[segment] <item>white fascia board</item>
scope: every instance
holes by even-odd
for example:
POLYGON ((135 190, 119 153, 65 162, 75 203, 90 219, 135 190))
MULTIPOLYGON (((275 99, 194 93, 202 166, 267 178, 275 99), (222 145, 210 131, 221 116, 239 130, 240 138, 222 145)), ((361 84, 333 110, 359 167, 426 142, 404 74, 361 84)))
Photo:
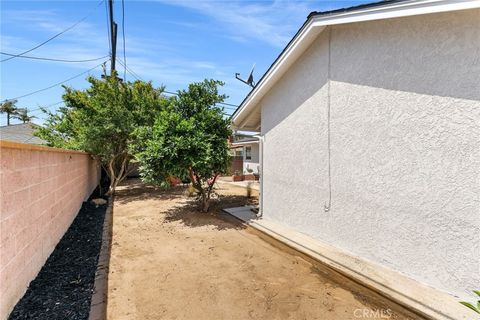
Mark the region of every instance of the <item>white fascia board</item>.
POLYGON ((430 0, 416 1, 410 1, 388 4, 382 6, 355 10, 327 15, 313 15, 298 33, 274 64, 267 72, 264 77, 260 82, 253 90, 248 98, 242 103, 237 112, 233 116, 232 121, 235 128, 242 129, 242 122, 249 113, 259 106, 259 103, 265 94, 309 46, 326 26, 376 20, 402 17, 469 9, 480 8, 480 0, 430 0))
POLYGON ((394 18, 434 13, 446 12, 476 8, 480 8, 480 0, 425 0, 423 1, 410 1, 395 3, 385 6, 374 7, 361 10, 322 16, 323 15, 313 16, 314 26, 323 26, 368 21, 394 18))
POLYGON ((231 143, 232 148, 233 147, 237 147, 249 145, 257 144, 260 142, 258 141, 250 141, 246 142, 242 142, 234 143, 236 142, 231 143))

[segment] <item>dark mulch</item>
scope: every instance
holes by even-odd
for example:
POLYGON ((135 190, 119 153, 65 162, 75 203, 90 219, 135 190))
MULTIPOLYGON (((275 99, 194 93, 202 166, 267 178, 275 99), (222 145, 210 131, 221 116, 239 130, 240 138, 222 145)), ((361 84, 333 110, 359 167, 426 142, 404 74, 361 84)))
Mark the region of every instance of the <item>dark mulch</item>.
POLYGON ((28 289, 23 298, 19 301, 10 315, 9 319, 46 319, 50 320, 57 319, 88 319, 97 263, 101 247, 103 223, 107 205, 100 206, 97 208, 88 201, 84 203, 77 216, 48 259, 38 275, 30 284, 28 289))

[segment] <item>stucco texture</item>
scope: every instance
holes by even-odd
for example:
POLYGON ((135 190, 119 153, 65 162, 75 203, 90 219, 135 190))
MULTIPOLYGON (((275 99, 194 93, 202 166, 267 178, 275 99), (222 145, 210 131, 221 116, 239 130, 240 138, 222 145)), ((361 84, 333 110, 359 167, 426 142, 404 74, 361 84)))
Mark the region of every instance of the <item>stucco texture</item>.
POLYGON ((480 26, 480 9, 349 24, 326 28, 309 48, 262 100, 263 170, 263 217, 283 224, 356 255, 387 266, 421 282, 461 298, 470 299, 470 291, 480 286, 480 26), (329 202, 328 155, 328 94, 329 64, 330 68, 330 127, 331 209, 326 213, 323 206, 329 202))

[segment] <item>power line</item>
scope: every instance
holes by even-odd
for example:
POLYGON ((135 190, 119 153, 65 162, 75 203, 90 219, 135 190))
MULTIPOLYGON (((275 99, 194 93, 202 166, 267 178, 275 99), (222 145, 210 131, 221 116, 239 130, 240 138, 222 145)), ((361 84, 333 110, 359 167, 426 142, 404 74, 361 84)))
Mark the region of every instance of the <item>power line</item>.
POLYGON ((27 110, 27 114, 30 115, 34 115, 35 118, 39 118, 40 117, 40 113, 39 112, 43 110, 41 109, 47 109, 52 107, 53 106, 60 105, 58 104, 64 103, 64 101, 61 101, 54 103, 41 107, 29 110, 28 108, 21 108, 19 109, 23 109, 27 110))
MULTIPOLYGON (((235 110, 238 106, 237 106, 233 104, 222 102, 217 103, 220 104, 228 106, 234 107, 235 110)), ((165 93, 174 95, 178 95, 179 94, 174 92, 168 91, 164 91, 165 93)), ((226 108, 229 109, 233 109, 231 108, 226 108)))
POLYGON ((81 19, 66 29, 58 33, 50 38, 30 49, 18 54, 16 54, 8 58, 1 60, 0 61, 1 62, 5 62, 14 58, 22 56, 25 54, 30 52, 44 45, 49 42, 68 31, 72 29, 85 20, 95 11, 97 7, 101 5, 105 0, 102 0, 91 12, 81 19))
MULTIPOLYGON (((121 60, 117 60, 117 62, 123 66, 132 76, 138 80, 144 81, 144 80, 130 68, 125 64, 123 64, 121 60)), ((221 102, 217 104, 220 104, 226 106, 225 109, 235 110, 239 107, 233 104, 222 102, 221 102)), ((163 92, 167 94, 169 94, 177 96, 178 94, 179 93, 164 90, 163 92)))
MULTIPOLYGON (((173 95, 178 96, 178 93, 173 92, 164 90, 163 93, 169 94, 173 95)), ((227 103, 222 102, 218 102, 217 104, 224 105, 232 105, 227 103)), ((235 110, 236 108, 223 107, 225 108, 223 109, 235 110)))
MULTIPOLYGON (((236 106, 235 105, 223 102, 219 102, 218 104, 229 106, 232 106, 236 108, 223 107, 226 109, 235 109, 238 107, 236 106)), ((179 94, 174 92, 168 91, 163 91, 163 92, 169 94, 178 96, 177 95, 179 94)))
POLYGON ((42 89, 37 90, 33 92, 28 93, 14 98, 8 99, 6 100, 16 100, 22 98, 41 92, 55 87, 69 81, 79 77, 97 68, 106 62, 107 61, 105 61, 100 64, 99 64, 92 68, 79 74, 67 79, 62 81, 55 84, 42 89))
POLYGON ((126 81, 126 52, 125 50, 126 46, 125 39, 125 7, 124 0, 122 0, 122 29, 123 47, 123 54, 124 62, 123 60, 124 66, 124 78, 126 81))
POLYGON ((222 102, 223 105, 225 105, 233 107, 236 109, 238 108, 238 106, 233 104, 227 103, 222 102))
POLYGON ((0 52, 0 54, 9 56, 14 57, 29 59, 42 60, 47 61, 66 62, 76 63, 85 62, 89 62, 101 60, 109 57, 109 55, 108 55, 101 57, 89 59, 79 60, 58 59, 52 58, 41 57, 31 56, 27 56, 23 55, 19 56, 14 54, 4 52, 0 52))
POLYGON ((53 106, 59 105, 60 104, 65 102, 63 100, 55 103, 53 103, 48 105, 33 109, 28 112, 33 113, 35 113, 43 109, 47 109, 53 106))
POLYGON ((123 66, 135 79, 139 80, 144 81, 143 79, 130 68, 120 60, 117 59, 117 62, 123 66))
MULTIPOLYGON (((60 102, 53 103, 46 106, 41 107, 33 109, 29 111, 30 114, 34 114, 43 109, 47 109, 53 106, 59 105, 60 104, 65 102, 63 101, 58 101, 60 102)), ((137 78, 137 80, 141 80, 139 79, 127 69, 127 73, 128 72, 135 78, 137 78)), ((176 93, 169 92, 167 91, 163 91, 168 94, 172 94, 177 95, 176 93)), ((224 115, 231 116, 231 114, 229 113, 223 112, 224 115)), ((228 109, 227 107, 226 109, 228 109)))

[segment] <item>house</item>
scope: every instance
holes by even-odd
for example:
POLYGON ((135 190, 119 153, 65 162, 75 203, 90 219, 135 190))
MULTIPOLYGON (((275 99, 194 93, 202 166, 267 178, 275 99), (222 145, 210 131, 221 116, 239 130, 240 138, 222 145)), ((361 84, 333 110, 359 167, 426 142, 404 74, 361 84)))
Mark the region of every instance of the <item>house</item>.
POLYGON ((4 140, 21 143, 36 144, 43 145, 47 142, 40 138, 35 136, 34 133, 39 126, 35 124, 31 123, 20 123, 22 124, 17 124, 5 126, 0 126, 0 140, 4 140))
POLYGON ((480 42, 480 2, 464 0, 423 1, 388 1, 328 12, 313 12, 232 116, 235 130, 256 131, 260 134, 260 163, 262 171, 260 209, 262 218, 336 248, 345 254, 393 271, 398 277, 412 279, 415 285, 400 287, 390 284, 394 291, 406 297, 415 295, 416 285, 435 289, 420 300, 424 308, 436 305, 445 319, 474 319, 464 315, 448 316, 461 299, 474 301, 470 291, 480 288, 480 42), (435 292, 445 293, 440 300, 432 298, 435 292))
POLYGON ((257 179, 260 173, 259 156, 259 141, 258 137, 252 136, 247 136, 235 140, 231 142, 230 146, 233 151, 234 157, 233 161, 238 160, 238 161, 233 163, 239 164, 235 166, 237 173, 231 172, 236 175, 243 175, 247 179, 257 179))

